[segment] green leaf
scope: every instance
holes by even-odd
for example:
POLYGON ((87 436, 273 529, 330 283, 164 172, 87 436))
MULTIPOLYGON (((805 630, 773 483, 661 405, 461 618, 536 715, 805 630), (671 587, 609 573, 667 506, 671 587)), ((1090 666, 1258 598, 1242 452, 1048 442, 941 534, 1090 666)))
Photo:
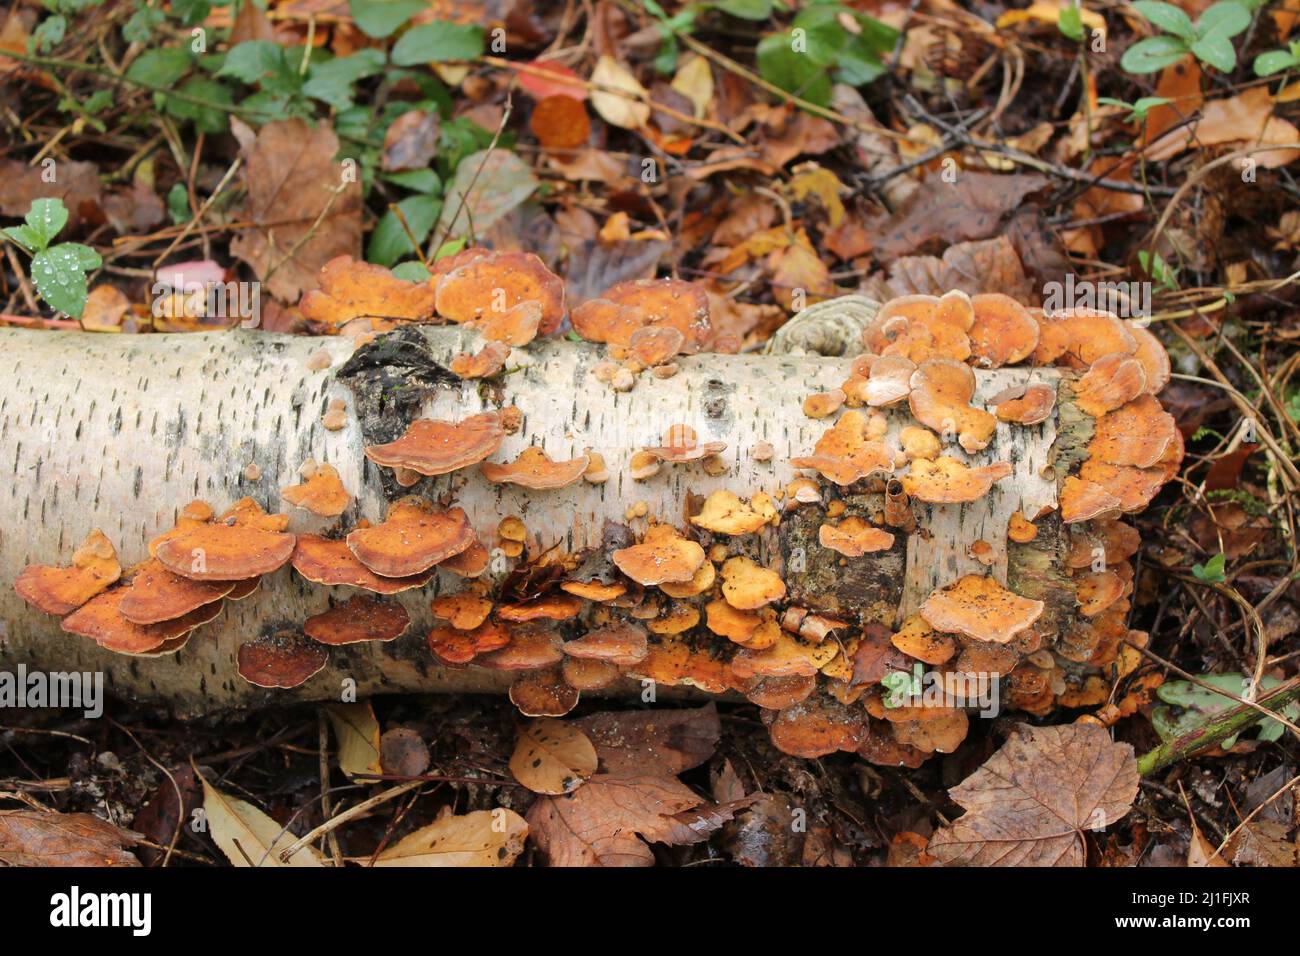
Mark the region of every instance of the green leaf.
POLYGON ((1196 38, 1196 29, 1188 15, 1181 9, 1171 4, 1157 0, 1137 0, 1132 5, 1137 12, 1153 24, 1166 32, 1190 42, 1196 38))
POLYGON ((39 24, 29 39, 29 47, 42 53, 48 52, 62 42, 65 36, 67 21, 63 16, 56 15, 47 18, 39 24))
POLYGON ((42 250, 52 241, 65 226, 69 218, 69 212, 61 199, 51 198, 39 198, 32 201, 30 208, 24 218, 27 226, 38 239, 38 245, 42 250))
POLYGON ((311 66, 308 71, 308 78, 302 88, 303 94, 340 110, 350 107, 353 103, 353 85, 359 80, 382 72, 385 65, 384 52, 376 49, 364 49, 354 54, 311 66))
POLYGON ((1058 28, 1063 35, 1076 42, 1082 41, 1084 34, 1080 8, 1074 3, 1068 3, 1061 11, 1058 20, 1058 28))
POLYGON ((98 267, 100 257, 87 247, 71 243, 64 243, 37 253, 31 263, 31 276, 41 297, 53 308, 79 320, 82 316, 87 296, 86 270, 98 267))
POLYGON ((1229 38, 1237 35, 1248 29, 1252 19, 1251 13, 1237 0, 1221 0, 1204 11, 1198 20, 1196 26, 1196 34, 1199 39, 1210 35, 1215 35, 1229 38))
POLYGON ((716 9, 739 18, 754 21, 763 21, 769 19, 772 13, 772 0, 718 0, 714 5, 716 9))
POLYGON ((820 106, 826 106, 829 102, 831 91, 831 82, 825 68, 817 65, 807 53, 797 51, 794 46, 795 40, 791 31, 768 35, 759 42, 757 50, 757 60, 760 73, 764 79, 786 91, 820 106))
POLYGON ((251 40, 238 44, 227 52, 223 63, 215 75, 219 77, 231 77, 249 85, 261 85, 265 79, 287 72, 293 72, 286 59, 284 48, 269 40, 251 40))
POLYGON ((210 0, 171 0, 170 9, 173 16, 177 17, 183 26, 192 27, 202 23, 210 14, 212 7, 210 0))
POLYGON ((1294 54, 1288 50, 1273 50, 1261 54, 1256 57, 1253 66, 1254 71, 1257 76, 1264 77, 1295 67, 1300 62, 1294 54))
POLYGON ((425 63, 472 59, 482 55, 484 48, 484 30, 480 26, 458 24, 446 21, 434 21, 413 27, 401 36, 391 51, 392 62, 400 66, 410 66, 425 63))
POLYGON ((431 276, 429 270, 417 260, 410 260, 394 266, 391 271, 395 277, 407 282, 426 282, 431 276))
POLYGON ((161 10, 149 7, 140 6, 122 27, 122 36, 127 42, 144 43, 150 39, 154 30, 165 21, 165 16, 161 10))
POLYGON ((1199 580, 1206 582, 1216 582, 1220 583, 1225 581, 1225 573, 1226 557, 1224 553, 1218 553, 1203 565, 1198 563, 1193 566, 1193 574, 1199 580))
POLYGON ((1189 51, 1187 44, 1173 36, 1158 36, 1142 40, 1127 49, 1121 60, 1121 68, 1129 73, 1143 74, 1156 72, 1175 63, 1189 51))
POLYGON ((167 195, 166 202, 169 214, 175 224, 183 224, 192 218, 187 189, 184 183, 178 182, 172 186, 167 195))
POLYGON ((362 32, 373 38, 385 38, 393 33, 416 13, 426 8, 425 0, 350 0, 350 11, 353 21, 362 32))
POLYGON ((417 169, 384 174, 383 178, 387 181, 415 192, 427 194, 440 194, 442 187, 441 178, 431 169, 417 169))
MULTIPOLYGON (((1168 741, 1197 730, 1227 710, 1237 707, 1236 697, 1244 697, 1251 688, 1249 678, 1238 672, 1198 675, 1199 679, 1222 693, 1189 681, 1168 681, 1157 688, 1157 695, 1164 704, 1156 707, 1151 714, 1152 725, 1162 740, 1168 741)), ((1260 728, 1258 739, 1263 741, 1276 740, 1285 726, 1272 718, 1262 717, 1246 729, 1260 728)), ((1257 692, 1264 695, 1282 685, 1283 681, 1265 675, 1257 692)), ((1282 709, 1280 714, 1293 721, 1300 719, 1300 703, 1294 703, 1282 709)), ((1223 749, 1231 748, 1237 739, 1235 735, 1220 742, 1223 749)))
MULTIPOLYGON (((396 214, 390 209, 382 217, 371 236, 366 251, 366 258, 369 262, 389 267, 404 257, 416 251, 396 214)), ((442 208, 442 201, 438 197, 426 195, 416 195, 406 198, 397 204, 415 240, 422 245, 429 234, 442 208)))
POLYGON ((1221 35, 1214 34, 1198 38, 1191 46, 1191 52, 1202 62, 1224 73, 1228 73, 1234 70, 1236 66, 1236 57, 1235 50, 1229 38, 1221 35))
POLYGON ((433 258, 434 262, 455 254, 465 248, 468 241, 464 238, 458 238, 449 240, 440 245, 433 258))
POLYGON ((228 127, 228 111, 219 107, 232 105, 233 101, 229 90, 217 81, 204 77, 191 77, 176 91, 184 96, 213 104, 208 106, 171 96, 166 96, 166 109, 169 114, 178 118, 192 121, 197 131, 214 135, 225 132, 228 127))
POLYGON ((126 72, 127 79, 151 87, 165 89, 174 86, 191 68, 191 57, 186 49, 178 47, 147 50, 133 62, 126 72))
POLYGON ((5 236, 25 250, 30 255, 42 248, 45 244, 40 236, 26 224, 13 227, 8 227, 2 230, 5 236))

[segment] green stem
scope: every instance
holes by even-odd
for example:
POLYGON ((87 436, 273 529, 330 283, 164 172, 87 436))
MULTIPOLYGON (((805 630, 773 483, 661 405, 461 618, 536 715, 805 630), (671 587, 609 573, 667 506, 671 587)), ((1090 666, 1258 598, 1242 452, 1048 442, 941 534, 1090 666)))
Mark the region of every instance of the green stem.
MULTIPOLYGON (((1214 718, 1195 730, 1160 745, 1140 757, 1137 762, 1139 774, 1147 775, 1188 757, 1242 731, 1262 719, 1258 709, 1241 705, 1214 718)), ((1300 699, 1300 679, 1296 679, 1260 697, 1255 703, 1271 712, 1279 712, 1293 702, 1300 699)))

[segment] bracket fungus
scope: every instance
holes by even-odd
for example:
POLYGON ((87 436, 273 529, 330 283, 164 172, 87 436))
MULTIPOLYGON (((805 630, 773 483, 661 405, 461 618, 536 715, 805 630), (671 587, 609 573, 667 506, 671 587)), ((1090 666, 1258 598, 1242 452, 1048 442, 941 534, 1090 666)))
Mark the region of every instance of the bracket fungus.
POLYGON ((908 473, 900 478, 903 489, 909 497, 928 503, 939 504, 965 503, 978 500, 988 493, 994 482, 1012 474, 1012 466, 1006 461, 971 469, 958 460, 948 456, 942 456, 935 460, 917 459, 910 463, 908 473))
POLYGON ((728 445, 724 442, 711 442, 699 443, 694 429, 687 425, 677 424, 667 428, 661 437, 662 445, 640 449, 643 453, 659 461, 677 463, 696 461, 722 452, 728 445))
POLYGON ((305 483, 280 489, 282 496, 293 505, 323 517, 337 517, 347 509, 351 499, 340 478, 337 469, 328 464, 319 464, 306 477, 305 483))
POLYGON ((119 580, 122 571, 113 545, 99 529, 94 529, 74 553, 71 566, 66 568, 43 565, 31 565, 23 569, 13 583, 15 590, 26 602, 48 614, 61 616, 72 612, 119 580))
MULTIPOLYGON (((275 571, 289 561, 295 546, 295 536, 278 531, 260 530, 250 524, 226 523, 221 520, 187 529, 158 544, 155 556, 169 570, 183 577, 203 581, 222 581, 241 580, 275 571)), ((226 520, 238 522, 234 516, 226 520)))
POLYGON ((324 669, 330 657, 325 645, 307 639, 290 631, 281 631, 261 636, 241 644, 237 652, 237 671, 244 680, 255 686, 272 689, 286 689, 299 686, 324 669))
POLYGON ((585 455, 566 461, 553 461, 542 448, 534 446, 526 449, 512 462, 506 464, 484 463, 480 467, 485 478, 494 483, 514 484, 534 490, 548 490, 561 488, 579 481, 583 476, 590 462, 589 456, 585 455))
POLYGON ((647 530, 640 544, 617 550, 611 554, 611 559, 620 571, 639 584, 650 586, 666 582, 679 583, 690 581, 705 562, 705 552, 699 544, 684 537, 670 524, 655 524, 647 530))
POLYGON ((760 566, 746 556, 731 557, 723 564, 720 574, 722 578, 722 594, 727 603, 740 610, 754 610, 783 598, 786 593, 786 585, 775 571, 760 566))
POLYGON ((405 632, 410 623, 408 612, 399 604, 382 602, 368 596, 356 596, 319 614, 308 617, 303 624, 303 630, 307 637, 322 644, 334 646, 373 641, 387 642, 395 639, 405 632))
POLYGON ((365 447, 364 453, 373 463, 392 468, 405 468, 426 476, 445 474, 482 461, 498 449, 506 434, 500 410, 471 415, 459 422, 423 419, 413 421, 402 436, 393 442, 365 447))
POLYGON ((536 303, 540 308, 540 334, 551 334, 558 328, 564 316, 564 282, 550 271, 535 254, 520 252, 487 252, 455 266, 437 279, 435 300, 438 314, 452 322, 464 323, 480 321, 493 312, 503 312, 523 303, 536 303))
POLYGON ((964 635, 978 641, 1005 644, 1032 626, 1044 611, 1045 602, 1023 598, 997 583, 991 576, 967 575, 934 593, 921 605, 920 615, 935 631, 964 635))
POLYGON ((684 337, 680 350, 692 354, 703 347, 712 334, 708 296, 698 285, 678 279, 638 279, 618 283, 608 288, 597 298, 581 304, 573 310, 572 321, 579 334, 588 340, 628 346, 637 330, 643 327, 665 327, 675 329, 684 337))
POLYGON ((895 540, 894 534, 876 527, 859 517, 849 515, 837 524, 824 523, 819 527, 818 538, 820 544, 846 557, 856 558, 868 553, 891 549, 895 540))
POLYGON ((770 496, 762 492, 756 493, 747 504, 734 493, 723 488, 711 493, 705 500, 700 512, 689 519, 693 525, 718 534, 735 535, 754 533, 766 525, 776 523, 779 519, 779 514, 770 496))
POLYGON ((377 574, 387 577, 400 578, 421 573, 442 561, 468 549, 476 541, 465 513, 461 508, 452 508, 444 512, 437 511, 432 503, 417 497, 408 497, 393 502, 383 523, 367 528, 358 528, 347 535, 346 544, 359 561, 377 574))
POLYGON ((887 446, 868 437, 868 419, 861 411, 851 410, 841 415, 835 424, 823 434, 815 444, 812 455, 793 458, 790 463, 795 467, 815 469, 837 485, 845 486, 876 473, 891 473, 894 469, 894 455, 887 446))
POLYGON ((333 540, 310 534, 297 535, 297 541, 290 560, 294 570, 306 580, 322 585, 343 585, 360 588, 382 594, 391 594, 425 586, 434 575, 433 568, 405 577, 382 577, 364 565, 351 550, 345 540, 333 540))
POLYGON ((101 593, 62 620, 61 626, 64 631, 93 640, 104 649, 117 653, 136 655, 154 651, 163 645, 181 638, 199 626, 212 620, 222 611, 220 601, 207 604, 174 619, 148 624, 140 624, 130 621, 121 614, 120 605, 127 589, 118 587, 101 593))
POLYGON ((969 404, 976 387, 975 375, 969 366, 950 360, 929 360, 919 364, 910 381, 911 389, 908 398, 910 408, 917 421, 942 435, 953 435, 964 450, 973 453, 987 448, 997 425, 994 416, 969 404))
POLYGON ((1042 423, 1050 417, 1058 399, 1056 389, 1044 383, 1031 383, 1023 386, 1014 386, 992 397, 988 403, 994 410, 995 417, 1000 421, 1028 426, 1042 423))
POLYGON ((129 621, 139 624, 150 624, 176 619, 201 607, 228 596, 235 589, 236 581, 197 581, 172 573, 155 558, 151 558, 134 570, 119 604, 119 612, 129 621))

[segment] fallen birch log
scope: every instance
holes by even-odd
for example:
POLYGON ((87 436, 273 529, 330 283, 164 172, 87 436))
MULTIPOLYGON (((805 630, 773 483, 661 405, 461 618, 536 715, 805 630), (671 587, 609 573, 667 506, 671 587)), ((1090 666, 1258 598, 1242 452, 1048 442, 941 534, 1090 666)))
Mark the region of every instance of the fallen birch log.
MULTIPOLYGON (((580 618, 512 623, 506 630, 561 631, 570 638, 598 626, 648 627, 652 659, 627 668, 606 693, 683 683, 712 692, 736 690, 777 709, 803 700, 820 670, 841 707, 879 689, 880 676, 922 661, 1000 677, 1027 668, 1013 704, 1042 710, 1070 692, 1079 696, 1128 631, 1095 633, 1100 617, 1080 617, 1078 603, 1092 599, 1094 616, 1128 592, 1112 518, 1133 507, 1131 496, 1062 519, 1061 491, 1078 469, 1096 422, 1075 403, 1081 369, 1014 367, 974 370, 973 409, 1020 403, 1027 388, 1050 399, 1043 420, 1027 425, 999 420, 983 442, 967 443, 962 419, 929 450, 902 451, 920 434, 911 399, 844 411, 838 422, 893 450, 894 463, 835 481, 833 421, 805 415, 805 398, 867 387, 870 366, 850 356, 704 354, 680 357, 672 377, 641 376, 629 392, 613 391, 593 374, 604 348, 550 339, 512 353, 503 376, 462 382, 447 370, 455 356, 482 343, 470 328, 418 326, 376 340, 353 355, 351 340, 242 332, 126 337, 0 329, 0 348, 11 382, 0 405, 0 458, 11 478, 0 499, 0 667, 104 672, 110 691, 191 715, 276 701, 411 691, 490 691, 517 685, 521 670, 559 662, 542 656, 511 669, 445 666, 425 642, 436 621, 429 602, 466 588, 466 577, 439 567, 427 583, 382 599, 405 607, 410 622, 399 639, 333 646, 318 673, 288 692, 253 686, 236 673, 241 644, 302 632, 304 621, 364 591, 314 584, 285 563, 240 600, 215 601, 221 612, 159 657, 111 653, 20 598, 11 585, 29 565, 64 565, 93 528, 103 530, 124 569, 150 558, 150 542, 172 530, 195 498, 220 511, 246 497, 288 517, 288 534, 334 536, 384 521, 389 504, 406 494, 462 509, 482 551, 484 598, 505 607, 497 589, 560 554, 573 556, 559 574, 586 596, 617 578, 630 587, 619 599, 583 601, 580 618), (546 491, 488 480, 478 465, 428 477, 374 463, 365 451, 398 439, 417 418, 452 421, 513 406, 523 415, 488 458, 504 464, 537 447, 557 463, 600 455, 607 480, 590 457, 584 478, 546 491), (610 564, 610 552, 632 548, 658 522, 707 548, 710 583, 698 591, 635 585, 610 564), (1004 634, 958 623, 941 631, 916 614, 940 591, 970 577, 994 582, 997 593, 1038 609, 1004 634), (769 641, 745 646, 709 615, 718 593, 737 557, 774 573, 784 590, 778 601, 749 602, 769 641), (284 499, 307 462, 332 466, 351 499, 339 517, 318 517, 284 499), (940 486, 954 478, 935 465, 951 456, 992 483, 988 491, 957 503, 925 502, 935 493, 904 493, 927 466, 940 486), (715 492, 732 492, 751 509, 765 493, 775 509, 751 532, 708 531, 700 513, 715 492), (631 477, 643 449, 691 439, 726 446, 715 454, 664 462, 641 481, 631 477), (336 430, 324 427, 328 411, 341 401, 348 412, 336 430), (863 546, 862 534, 890 537, 887 547, 863 546), (793 648, 797 662, 785 668, 772 662, 793 648), (1091 575, 1088 595, 1077 595, 1079 574, 1091 575)), ((903 762, 926 747, 915 733, 901 742, 903 762)), ((983 598, 954 592, 947 603, 983 598)))

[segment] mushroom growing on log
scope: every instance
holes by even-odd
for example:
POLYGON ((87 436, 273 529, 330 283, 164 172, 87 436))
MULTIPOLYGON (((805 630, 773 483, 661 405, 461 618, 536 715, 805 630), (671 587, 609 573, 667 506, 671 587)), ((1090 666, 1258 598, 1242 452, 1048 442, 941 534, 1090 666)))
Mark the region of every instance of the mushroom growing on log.
POLYGON ((869 759, 908 764, 954 747, 968 726, 962 706, 897 705, 889 682, 926 663, 944 686, 999 684, 1009 705, 1034 713, 1093 699, 1124 638, 1136 534, 1118 519, 1145 506, 1181 463, 1182 439, 1154 395, 1168 375, 1164 352, 1150 334, 1106 315, 1044 315, 1001 296, 912 296, 874 312, 851 302, 862 345, 833 356, 699 353, 708 318, 686 282, 624 284, 585 311, 579 332, 608 310, 628 343, 638 328, 673 328, 687 341, 672 377, 640 376, 628 391, 607 387, 597 370, 626 347, 543 338, 510 353, 510 373, 470 382, 448 370, 454 359, 484 347, 483 277, 505 268, 516 290, 547 289, 542 332, 554 330, 557 294, 531 261, 475 256, 435 277, 453 326, 409 325, 355 349, 349 338, 257 334, 113 336, 62 333, 57 349, 39 331, 0 329, 11 400, 0 408, 0 457, 12 479, 0 502, 0 582, 0 648, 0 666, 105 671, 110 690, 191 715, 291 698, 334 699, 353 681, 358 692, 507 690, 526 713, 566 713, 582 691, 640 692, 639 682, 745 696, 768 709, 776 744, 805 755, 853 748, 869 759), (351 495, 339 515, 307 508, 295 464, 309 459, 351 495), (321 418, 340 404, 352 410, 342 428, 321 418), (94 564, 115 549, 124 571, 94 564), (98 529, 94 554, 73 549, 98 529))

